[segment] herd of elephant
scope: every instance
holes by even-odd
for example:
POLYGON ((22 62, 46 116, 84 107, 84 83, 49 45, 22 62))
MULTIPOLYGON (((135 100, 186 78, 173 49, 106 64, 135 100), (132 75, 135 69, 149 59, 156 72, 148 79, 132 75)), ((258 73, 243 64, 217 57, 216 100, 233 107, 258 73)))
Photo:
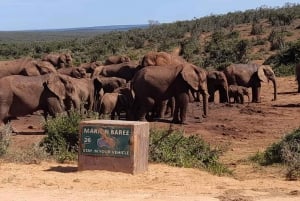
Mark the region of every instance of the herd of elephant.
POLYGON ((220 103, 232 102, 231 97, 235 103, 244 103, 244 95, 248 96, 250 102, 248 88, 252 88, 252 102, 260 102, 260 94, 261 82, 272 80, 274 88, 274 101, 277 95, 275 74, 269 66, 253 64, 232 64, 223 71, 208 71, 184 60, 182 57, 164 52, 155 52, 151 51, 144 55, 141 61, 133 61, 125 56, 111 56, 104 62, 96 62, 84 63, 78 66, 73 66, 71 53, 49 54, 39 59, 27 58, 5 61, 0 61, 0 124, 5 124, 12 118, 30 114, 41 109, 45 117, 49 115, 54 116, 58 113, 66 112, 72 109, 97 111, 100 115, 111 115, 112 120, 123 111, 127 120, 145 121, 155 117, 164 118, 165 113, 169 108, 173 123, 186 123, 187 110, 189 102, 202 99, 203 105, 203 117, 208 116, 208 102, 214 102, 215 91, 219 91, 220 103))

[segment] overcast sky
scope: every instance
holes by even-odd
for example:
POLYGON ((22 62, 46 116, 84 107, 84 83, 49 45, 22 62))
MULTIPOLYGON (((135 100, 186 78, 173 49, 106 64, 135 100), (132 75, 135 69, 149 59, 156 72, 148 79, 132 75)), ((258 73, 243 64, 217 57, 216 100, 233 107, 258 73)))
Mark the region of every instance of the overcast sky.
POLYGON ((189 20, 206 16, 213 14, 225 14, 229 12, 242 11, 250 9, 255 9, 262 6, 267 6, 272 8, 284 6, 287 2, 300 4, 300 0, 209 0, 0 0, 0 31, 11 30, 53 29, 60 28, 69 28, 114 25, 148 24, 148 20, 154 20, 163 23, 173 22, 183 20, 189 20))

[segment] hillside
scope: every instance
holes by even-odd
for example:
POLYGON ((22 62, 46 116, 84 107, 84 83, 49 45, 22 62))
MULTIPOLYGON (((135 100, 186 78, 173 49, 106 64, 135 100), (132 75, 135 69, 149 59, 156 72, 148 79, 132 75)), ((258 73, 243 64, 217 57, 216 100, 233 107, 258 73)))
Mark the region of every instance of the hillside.
POLYGON ((147 52, 151 50, 158 51, 176 52, 190 62, 208 69, 221 69, 232 63, 241 63, 254 62, 270 64, 275 70, 278 75, 288 75, 292 74, 294 65, 300 60, 298 56, 300 51, 300 5, 294 4, 287 4, 281 8, 273 8, 263 7, 242 12, 234 12, 223 15, 213 15, 202 18, 165 24, 157 24, 136 26, 114 27, 102 27, 55 30, 47 30, 28 32, 0 33, 0 60, 19 58, 29 56, 40 58, 44 53, 56 52, 71 51, 74 57, 75 65, 85 62, 96 61, 94 60, 102 61, 108 56, 114 54, 120 54, 127 55, 134 60, 139 60, 147 52))

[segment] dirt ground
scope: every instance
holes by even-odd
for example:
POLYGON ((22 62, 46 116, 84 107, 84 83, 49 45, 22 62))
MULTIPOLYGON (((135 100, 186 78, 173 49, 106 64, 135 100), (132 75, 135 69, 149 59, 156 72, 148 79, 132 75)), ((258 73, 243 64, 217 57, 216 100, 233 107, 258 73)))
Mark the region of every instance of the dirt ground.
MULTIPOLYGON (((1 201, 21 200, 93 200, 113 200, 132 201, 145 200, 149 201, 156 200, 192 200, 250 201, 254 200, 269 201, 284 200, 289 201, 300 200, 300 181, 287 181, 285 177, 285 169, 279 166, 264 167, 251 163, 247 159, 258 151, 262 151, 271 144, 278 141, 286 134, 300 126, 300 94, 296 94, 297 88, 295 77, 278 78, 278 101, 271 101, 273 90, 272 83, 263 83, 262 90, 262 103, 256 104, 252 103, 243 105, 237 104, 230 105, 218 104, 209 104, 209 118, 201 120, 193 118, 201 112, 193 103, 189 109, 188 124, 182 126, 159 122, 151 122, 151 128, 167 128, 171 126, 182 129, 188 134, 197 134, 214 146, 224 147, 225 151, 220 160, 233 170, 233 176, 225 176, 219 177, 198 169, 180 168, 159 164, 150 164, 147 172, 135 175, 116 172, 100 171, 77 171, 77 163, 61 164, 53 162, 43 162, 37 165, 30 165, 0 162, 0 195, 1 201)), ((21 133, 12 137, 11 149, 21 149, 41 140, 45 136, 36 134, 41 131, 40 117, 36 115, 21 118, 12 122, 14 129, 21 133)))

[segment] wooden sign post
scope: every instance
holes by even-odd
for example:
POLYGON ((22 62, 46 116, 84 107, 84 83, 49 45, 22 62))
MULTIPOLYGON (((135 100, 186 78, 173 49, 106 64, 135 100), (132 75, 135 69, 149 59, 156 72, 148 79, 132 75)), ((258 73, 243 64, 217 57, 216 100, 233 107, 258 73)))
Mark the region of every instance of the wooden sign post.
POLYGON ((149 138, 149 122, 130 121, 108 120, 91 120, 89 121, 84 121, 80 122, 79 144, 78 159, 78 170, 100 170, 117 171, 134 174, 143 172, 148 170, 148 160, 149 138))

